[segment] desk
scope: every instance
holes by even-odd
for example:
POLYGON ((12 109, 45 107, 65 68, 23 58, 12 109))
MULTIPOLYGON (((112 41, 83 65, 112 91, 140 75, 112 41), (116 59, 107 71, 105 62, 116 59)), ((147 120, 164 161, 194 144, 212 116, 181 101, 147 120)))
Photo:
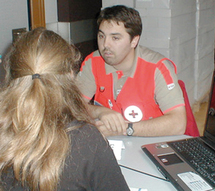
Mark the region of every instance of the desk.
MULTIPOLYGON (((118 160, 118 163, 125 166, 144 172, 150 174, 163 178, 164 178, 161 173, 160 173, 156 167, 143 151, 142 152, 141 146, 145 144, 155 143, 156 142, 169 141, 187 138, 190 137, 185 135, 179 135, 181 136, 176 136, 154 137, 136 137, 122 136, 108 137, 108 140, 122 140, 126 148, 122 150, 122 153, 121 160, 118 160)), ((143 188, 148 190, 149 191, 159 191, 157 190, 166 191, 176 191, 175 187, 169 182, 156 178, 146 175, 121 167, 122 172, 126 180, 129 187, 138 188, 143 188)))

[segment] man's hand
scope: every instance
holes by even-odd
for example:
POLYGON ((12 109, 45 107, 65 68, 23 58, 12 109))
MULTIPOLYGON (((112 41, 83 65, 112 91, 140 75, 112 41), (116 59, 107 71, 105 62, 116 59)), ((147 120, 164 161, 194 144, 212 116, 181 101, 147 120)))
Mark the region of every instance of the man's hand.
POLYGON ((102 126, 100 125, 105 126, 102 129, 105 127, 106 128, 110 131, 118 134, 122 134, 126 131, 127 125, 127 124, 124 119, 122 115, 119 113, 113 110, 106 108, 103 107, 101 110, 100 115, 99 113, 98 118, 100 122, 96 122, 98 123, 95 125, 102 126))
POLYGON ((89 113, 92 115, 90 116, 96 120, 95 123, 96 127, 104 134, 108 134, 119 135, 125 134, 128 124, 125 120, 121 114, 115 111, 105 107, 92 105, 89 105, 88 107, 89 113))
POLYGON ((101 134, 105 136, 105 137, 112 136, 122 135, 122 133, 120 132, 115 132, 111 130, 110 130, 104 125, 102 121, 98 120, 96 120, 94 124, 95 124, 95 125, 101 133, 101 134))

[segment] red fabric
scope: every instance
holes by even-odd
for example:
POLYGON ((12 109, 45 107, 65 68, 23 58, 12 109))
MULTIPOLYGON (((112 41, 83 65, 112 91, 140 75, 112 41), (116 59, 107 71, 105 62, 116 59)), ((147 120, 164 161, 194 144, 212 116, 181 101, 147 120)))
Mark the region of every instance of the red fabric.
POLYGON ((155 118, 163 115, 163 113, 160 109, 158 104, 155 102, 154 97, 155 85, 154 78, 155 70, 158 68, 166 81, 168 87, 173 84, 173 80, 169 71, 161 61, 156 64, 151 63, 146 61, 141 58, 137 58, 137 64, 134 76, 127 79, 121 91, 116 100, 114 99, 113 90, 113 78, 112 73, 106 75, 105 64, 104 60, 100 57, 92 57, 92 71, 95 78, 95 82, 97 86, 94 102, 95 105, 101 105, 105 107, 110 108, 120 113, 124 116, 126 120, 130 120, 126 116, 126 111, 129 106, 137 106, 141 111, 143 115, 141 120, 147 120, 151 118, 155 118))
POLYGON ((210 107, 211 108, 215 109, 215 85, 213 88, 212 96, 211 100, 210 107))
POLYGON ((190 106, 189 100, 186 90, 184 82, 182 80, 178 80, 178 82, 182 90, 185 102, 185 106, 187 115, 187 122, 185 134, 186 135, 197 137, 200 136, 198 128, 193 114, 192 110, 190 106))

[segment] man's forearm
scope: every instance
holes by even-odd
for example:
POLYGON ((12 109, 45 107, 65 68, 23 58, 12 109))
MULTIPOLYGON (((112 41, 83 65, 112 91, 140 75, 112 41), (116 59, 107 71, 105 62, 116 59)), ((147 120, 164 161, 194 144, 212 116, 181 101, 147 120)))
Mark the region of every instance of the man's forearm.
POLYGON ((133 124, 134 132, 133 136, 160 136, 177 135, 184 134, 186 127, 186 112, 184 107, 179 107, 181 108, 176 108, 174 112, 171 112, 160 117, 155 118, 143 121, 138 122, 133 124))
MULTIPOLYGON (((155 118, 138 122, 133 124, 134 133, 133 136, 160 136, 179 135, 184 134, 186 127, 186 111, 184 106, 181 106, 167 113, 162 116, 155 118)), ((88 106, 89 113, 93 119, 97 119, 101 120, 101 113, 111 112, 115 112, 114 111, 107 108, 101 106, 89 105, 88 106)), ((127 125, 123 124, 125 125, 121 125, 121 131, 117 132, 113 131, 114 135, 116 133, 125 133, 125 129, 127 128, 127 125)), ((110 124, 114 121, 118 121, 117 119, 113 120, 109 119, 110 124)), ((105 131, 105 127, 106 126, 102 127, 103 131, 105 131)), ((106 130, 111 131, 110 127, 106 130)))
POLYGON ((99 106, 88 104, 88 113, 90 114, 91 118, 96 119, 98 119, 101 112, 102 114, 103 110, 109 109, 101 106, 99 106))
POLYGON ((111 131, 116 135, 123 134, 126 132, 127 124, 125 120, 121 114, 111 109, 101 106, 99 106, 89 105, 88 108, 89 113, 93 119, 99 119, 95 121, 95 124, 99 130, 105 134, 109 131, 108 133, 109 135, 111 131))

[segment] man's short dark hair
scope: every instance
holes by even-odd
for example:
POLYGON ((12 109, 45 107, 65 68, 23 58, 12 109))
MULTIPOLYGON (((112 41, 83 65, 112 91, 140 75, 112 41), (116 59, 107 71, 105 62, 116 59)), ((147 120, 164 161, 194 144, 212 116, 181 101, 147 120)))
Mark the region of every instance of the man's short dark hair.
POLYGON ((141 18, 138 11, 132 8, 127 7, 123 5, 114 5, 116 6, 108 7, 106 8, 101 11, 97 21, 98 27, 104 21, 109 21, 107 22, 114 21, 117 23, 122 22, 131 38, 131 40, 136 36, 141 35, 142 31, 142 23, 141 18))

